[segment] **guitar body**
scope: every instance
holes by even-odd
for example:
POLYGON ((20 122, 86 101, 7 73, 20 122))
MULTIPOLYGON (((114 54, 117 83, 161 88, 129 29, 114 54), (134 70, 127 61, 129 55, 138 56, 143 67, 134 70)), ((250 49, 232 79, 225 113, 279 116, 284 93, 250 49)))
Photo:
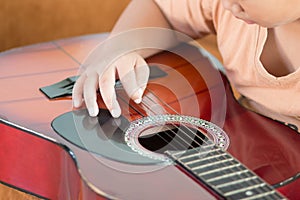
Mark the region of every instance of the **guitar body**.
MULTIPOLYGON (((158 144, 161 140, 154 137, 141 136, 141 148, 136 151, 131 149, 124 137, 127 128, 130 124, 147 116, 167 113, 195 117, 210 121, 223 129, 228 137, 226 151, 268 183, 276 186, 277 190, 290 199, 298 199, 300 182, 297 178, 300 171, 300 162, 298 158, 300 151, 300 138, 294 130, 277 122, 247 110, 237 103, 231 93, 230 86, 225 77, 214 69, 208 59, 200 54, 197 48, 182 44, 176 52, 185 52, 192 64, 179 56, 165 51, 146 60, 165 72, 164 76, 151 79, 140 106, 131 102, 122 90, 118 90, 119 101, 123 110, 121 119, 117 120, 101 115, 97 118, 89 118, 84 109, 73 111, 70 97, 61 98, 50 100, 39 91, 40 87, 46 86, 77 74, 77 70, 87 54, 96 44, 105 39, 107 35, 101 34, 63 40, 26 47, 5 52, 0 55, 1 93, 0 108, 1 112, 0 135, 0 182, 44 198, 55 199, 210 199, 220 198, 203 183, 196 180, 175 165, 141 155, 143 151, 158 144), (116 131, 120 124, 124 124, 122 131, 116 131)), ((106 112, 100 97, 99 106, 106 112)), ((156 148, 154 155, 163 155, 156 148)))

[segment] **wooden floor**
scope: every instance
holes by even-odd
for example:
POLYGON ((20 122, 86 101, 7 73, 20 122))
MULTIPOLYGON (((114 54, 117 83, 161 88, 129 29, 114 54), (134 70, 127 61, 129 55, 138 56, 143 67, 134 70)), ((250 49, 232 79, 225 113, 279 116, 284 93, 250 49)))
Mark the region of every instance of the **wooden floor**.
POLYGON ((41 199, 34 196, 23 192, 12 188, 2 184, 0 184, 0 199, 13 200, 39 200, 41 199))

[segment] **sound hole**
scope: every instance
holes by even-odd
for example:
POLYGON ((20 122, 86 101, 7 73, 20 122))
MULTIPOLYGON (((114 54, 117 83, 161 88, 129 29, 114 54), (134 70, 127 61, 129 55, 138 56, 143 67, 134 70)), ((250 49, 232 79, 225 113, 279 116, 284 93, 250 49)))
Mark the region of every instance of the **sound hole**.
POLYGON ((183 125, 173 126, 175 125, 168 125, 161 127, 153 127, 148 129, 142 133, 140 135, 138 139, 139 143, 145 148, 153 152, 159 153, 163 153, 168 150, 184 150, 198 147, 205 143, 208 139, 206 135, 206 131, 183 125))

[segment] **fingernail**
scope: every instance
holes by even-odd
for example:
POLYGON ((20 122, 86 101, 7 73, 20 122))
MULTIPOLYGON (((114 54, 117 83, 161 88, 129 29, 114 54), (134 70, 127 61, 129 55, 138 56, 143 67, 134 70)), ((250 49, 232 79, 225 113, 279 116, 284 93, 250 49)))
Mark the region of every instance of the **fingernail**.
POLYGON ((141 103, 142 99, 143 91, 140 87, 140 89, 138 89, 137 94, 138 98, 133 101, 137 104, 141 103))
POLYGON ((73 101, 73 106, 75 107, 79 107, 81 102, 81 101, 76 99, 76 100, 73 101))
POLYGON ((89 115, 93 117, 97 116, 97 111, 94 109, 88 109, 89 115))
POLYGON ((121 110, 119 109, 113 109, 112 111, 111 109, 111 114, 114 118, 118 118, 121 114, 121 110))
POLYGON ((140 104, 142 100, 141 98, 137 98, 139 99, 135 99, 134 101, 136 104, 140 104))

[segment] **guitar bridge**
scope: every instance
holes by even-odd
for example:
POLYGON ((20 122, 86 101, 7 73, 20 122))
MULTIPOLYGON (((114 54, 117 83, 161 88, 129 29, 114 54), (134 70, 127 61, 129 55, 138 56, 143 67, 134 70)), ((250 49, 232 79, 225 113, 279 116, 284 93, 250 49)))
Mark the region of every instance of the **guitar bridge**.
MULTIPOLYGON (((68 96, 72 95, 72 93, 73 87, 75 83, 79 76, 71 76, 73 77, 69 77, 63 80, 48 86, 42 87, 41 86, 40 90, 47 98, 52 99, 68 96)), ((161 70, 159 67, 155 66, 149 66, 150 72, 149 78, 150 80, 153 79, 163 77, 167 75, 167 73, 161 70)), ((115 85, 116 87, 121 86, 121 82, 118 80, 117 79, 115 85)))

